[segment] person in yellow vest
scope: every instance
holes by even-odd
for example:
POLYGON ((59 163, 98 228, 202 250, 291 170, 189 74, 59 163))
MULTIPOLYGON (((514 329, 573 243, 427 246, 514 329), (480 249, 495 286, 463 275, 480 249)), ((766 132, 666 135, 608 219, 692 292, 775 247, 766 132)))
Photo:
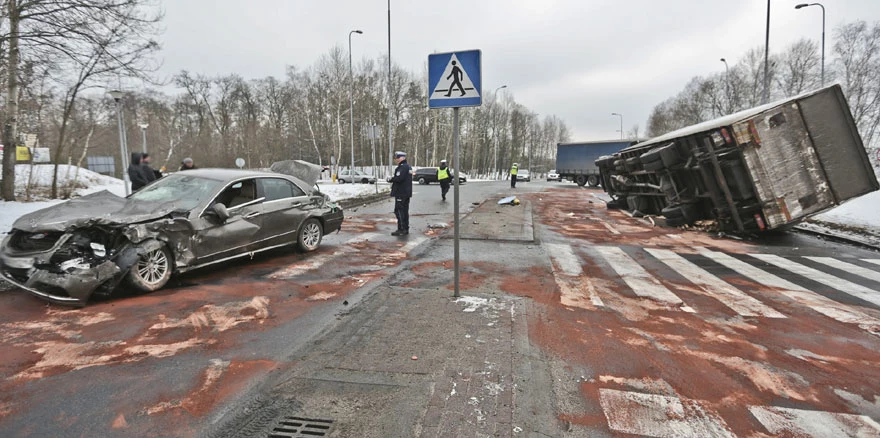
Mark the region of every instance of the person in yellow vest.
POLYGON ((447 160, 441 160, 440 165, 437 171, 437 178, 441 188, 441 196, 443 201, 447 200, 446 199, 446 195, 449 190, 452 179, 450 170, 447 166, 447 160))
POLYGON ((510 173, 511 188, 515 188, 517 179, 518 165, 518 163, 513 163, 510 173))

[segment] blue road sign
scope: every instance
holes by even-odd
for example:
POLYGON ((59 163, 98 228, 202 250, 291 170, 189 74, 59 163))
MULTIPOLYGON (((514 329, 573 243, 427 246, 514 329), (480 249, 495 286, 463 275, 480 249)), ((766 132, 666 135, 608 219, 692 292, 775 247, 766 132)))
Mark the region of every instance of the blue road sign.
POLYGON ((476 50, 442 53, 429 55, 428 60, 429 75, 428 104, 429 108, 442 108, 480 106, 482 102, 481 59, 481 50, 476 50))

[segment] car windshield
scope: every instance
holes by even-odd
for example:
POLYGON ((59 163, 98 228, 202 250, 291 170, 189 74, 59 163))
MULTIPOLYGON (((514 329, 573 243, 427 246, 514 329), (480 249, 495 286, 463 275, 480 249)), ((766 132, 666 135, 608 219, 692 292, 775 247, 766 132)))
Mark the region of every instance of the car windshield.
POLYGON ((160 203, 175 202, 178 210, 191 210, 209 197, 222 187, 223 181, 207 178, 192 176, 185 172, 169 175, 133 194, 128 198, 145 202, 156 202, 160 203))

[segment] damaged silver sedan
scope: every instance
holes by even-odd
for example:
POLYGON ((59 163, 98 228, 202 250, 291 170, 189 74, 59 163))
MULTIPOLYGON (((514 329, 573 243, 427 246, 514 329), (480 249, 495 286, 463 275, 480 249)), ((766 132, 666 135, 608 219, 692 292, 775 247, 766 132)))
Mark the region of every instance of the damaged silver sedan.
POLYGON ((287 245, 295 245, 304 251, 316 250, 325 234, 341 229, 344 212, 314 185, 321 168, 304 162, 282 162, 272 166, 280 172, 260 172, 223 169, 201 169, 179 172, 158 180, 125 199, 105 191, 86 196, 25 215, 18 219, 0 249, 0 273, 4 279, 39 297, 55 303, 82 306, 95 294, 109 295, 121 285, 139 292, 150 292, 162 288, 174 274, 287 245))

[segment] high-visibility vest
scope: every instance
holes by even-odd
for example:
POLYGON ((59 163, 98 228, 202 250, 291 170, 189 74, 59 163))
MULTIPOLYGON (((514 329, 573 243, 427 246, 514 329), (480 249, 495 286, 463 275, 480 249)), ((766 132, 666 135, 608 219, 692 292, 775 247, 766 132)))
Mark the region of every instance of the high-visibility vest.
POLYGON ((437 174, 438 180, 442 180, 450 178, 449 177, 449 175, 448 168, 438 168, 438 172, 437 174))
POLYGON ((517 175, 518 169, 518 167, 516 166, 512 166, 511 171, 510 170, 511 175, 517 175))

